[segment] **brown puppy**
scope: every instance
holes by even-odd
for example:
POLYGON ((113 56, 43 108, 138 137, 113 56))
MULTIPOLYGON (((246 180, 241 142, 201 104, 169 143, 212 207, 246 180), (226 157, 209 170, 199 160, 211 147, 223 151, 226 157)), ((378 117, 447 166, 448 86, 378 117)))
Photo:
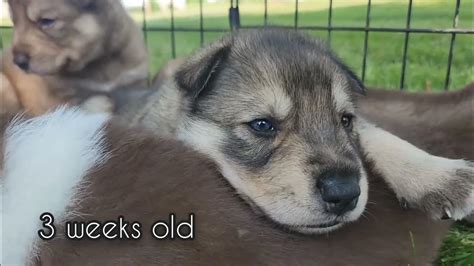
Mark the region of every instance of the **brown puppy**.
MULTIPOLYGON (((321 235, 303 235, 288 231, 272 222, 266 215, 259 216, 245 203, 219 173, 213 163, 175 141, 156 138, 142 129, 127 129, 101 116, 86 116, 77 112, 61 111, 46 117, 41 117, 23 124, 19 124, 8 132, 6 144, 8 173, 3 181, 3 226, 10 229, 3 231, 3 263, 24 264, 30 260, 39 265, 221 265, 399 265, 424 265, 432 261, 450 222, 435 222, 417 210, 403 210, 399 205, 396 197, 387 187, 378 174, 371 172, 369 202, 364 217, 334 232, 321 235), (65 222, 118 221, 121 214, 128 223, 126 227, 128 239, 118 240, 119 228, 112 229, 112 233, 118 236, 111 241, 105 238, 74 240, 65 238, 65 222), (193 240, 169 239, 158 240, 153 236, 152 225, 159 220, 169 221, 169 213, 175 213, 177 222, 188 221, 193 213, 193 240), (48 236, 48 225, 41 226, 40 214, 47 211, 54 215, 55 237, 50 240, 40 240, 36 231, 43 228, 48 236), (36 169, 33 176, 22 175, 20 165, 14 168, 16 159, 27 160, 36 169), (140 222, 140 238, 132 227, 133 222, 140 222), (54 172, 48 170, 51 163, 56 165, 54 172), (20 186, 27 179, 30 186, 20 186), (62 144, 69 148, 65 155, 62 144), (42 150, 44 156, 37 156, 37 152, 42 150), (28 143, 38 143, 34 147, 28 143), (44 144, 48 151, 42 149, 44 144)), ((161 227, 156 233, 164 233, 161 227)))
MULTIPOLYGON (((1 70, 10 83, 2 83, 2 90, 11 95, 16 95, 18 99, 10 98, 5 107, 19 105, 28 112, 34 115, 40 114, 62 102, 74 104, 83 104, 92 111, 110 111, 114 108, 108 97, 117 88, 147 83, 148 67, 146 49, 140 31, 117 0, 94 1, 88 0, 47 0, 30 1, 10 0, 9 4, 14 27, 13 48, 4 51, 1 70), (103 95, 93 98, 89 100, 90 96, 103 95)), ((5 113, 11 108, 2 108, 5 113)))

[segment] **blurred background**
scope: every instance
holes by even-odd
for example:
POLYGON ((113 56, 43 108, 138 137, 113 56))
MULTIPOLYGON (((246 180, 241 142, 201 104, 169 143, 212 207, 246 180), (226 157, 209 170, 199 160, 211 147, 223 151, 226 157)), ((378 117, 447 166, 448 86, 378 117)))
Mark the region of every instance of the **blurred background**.
MULTIPOLYGON (((151 58, 151 72, 156 73, 162 65, 172 58, 186 56, 197 48, 218 38, 230 30, 229 21, 229 7, 239 5, 241 27, 251 27, 268 25, 294 27, 302 29, 312 35, 327 41, 340 57, 361 77, 368 86, 384 88, 404 88, 415 91, 453 89, 462 87, 474 79, 472 68, 474 47, 473 21, 474 1, 469 0, 327 0, 151 0, 122 0, 132 16, 143 30, 146 36, 151 58), (414 31, 406 33, 407 25, 414 31), (371 30, 365 31, 366 25, 371 30)), ((5 46, 12 40, 7 4, 2 0, 0 11, 0 32, 5 46)))

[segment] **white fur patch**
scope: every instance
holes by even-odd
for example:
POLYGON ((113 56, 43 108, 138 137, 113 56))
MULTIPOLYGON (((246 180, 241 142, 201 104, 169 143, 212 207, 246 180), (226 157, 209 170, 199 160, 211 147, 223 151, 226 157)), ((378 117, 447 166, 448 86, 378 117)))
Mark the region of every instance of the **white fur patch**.
MULTIPOLYGON (((458 170, 463 170, 470 174, 471 182, 474 177, 474 168, 468 164, 466 160, 454 160, 432 155, 389 133, 370 124, 361 119, 358 123, 361 144, 369 157, 373 159, 376 170, 380 172, 385 180, 395 192, 399 198, 403 198, 411 202, 417 202, 429 193, 449 189, 449 182, 456 181, 458 170)), ((458 220, 474 212, 474 188, 470 188, 471 192, 462 206, 454 206, 449 211, 452 218, 458 220)), ((436 215, 442 215, 442 210, 436 215)), ((447 195, 450 193, 443 193, 447 195)))
POLYGON ((347 86, 347 81, 344 76, 339 77, 335 75, 332 88, 332 95, 333 101, 337 111, 341 112, 342 111, 351 111, 354 109, 352 101, 349 96, 345 89, 348 85, 347 86))
POLYGON ((190 119, 185 122, 185 126, 183 128, 179 128, 177 134, 178 139, 192 146, 195 150, 203 153, 207 155, 217 163, 220 167, 223 175, 231 184, 234 187, 241 193, 245 195, 251 195, 242 180, 233 169, 225 166, 229 164, 219 150, 219 145, 225 138, 225 132, 216 125, 209 122, 199 121, 194 121, 190 119))
POLYGON ((79 29, 83 35, 84 35, 88 38, 94 38, 100 34, 101 32, 101 27, 98 22, 96 18, 92 15, 83 15, 74 21, 74 22, 73 26, 77 29, 79 29))
POLYGON ((281 119, 285 119, 286 117, 293 107, 293 104, 291 99, 288 95, 283 89, 278 86, 271 88, 266 88, 259 92, 262 97, 261 101, 267 104, 268 107, 272 109, 276 118, 281 119))
POLYGON ((109 117, 103 114, 87 114, 77 109, 67 109, 63 107, 51 113, 40 117, 26 120, 18 119, 6 130, 4 175, 1 180, 2 190, 2 247, 3 255, 1 259, 2 265, 25 265, 35 253, 35 242, 39 240, 37 232, 41 227, 40 215, 44 212, 49 212, 55 216, 56 220, 60 220, 65 214, 66 207, 71 203, 75 192, 82 179, 92 167, 104 162, 106 158, 103 141, 104 135, 103 128, 109 117))
POLYGON ((199 121, 194 121, 191 119, 187 119, 183 124, 185 125, 183 127, 177 129, 177 138, 182 141, 190 145, 198 151, 208 154, 211 158, 216 160, 221 157, 218 147, 219 143, 224 140, 225 136, 222 129, 220 129, 218 125, 209 122, 199 121))
POLYGON ((361 121, 364 125, 359 130, 361 143, 370 158, 376 158, 375 163, 376 168, 383 173, 386 180, 396 192, 405 192, 408 200, 415 200, 425 195, 427 191, 435 191, 449 181, 449 175, 445 174, 456 168, 457 161, 434 156, 387 132, 368 123, 361 121))

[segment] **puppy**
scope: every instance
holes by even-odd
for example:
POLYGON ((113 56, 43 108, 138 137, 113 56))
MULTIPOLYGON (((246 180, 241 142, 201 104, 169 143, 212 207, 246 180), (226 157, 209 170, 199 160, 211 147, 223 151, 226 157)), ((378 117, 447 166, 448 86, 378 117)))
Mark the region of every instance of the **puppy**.
POLYGON ((472 171, 469 162, 458 160, 460 170, 449 177, 437 174, 445 170, 419 165, 403 164, 404 160, 384 160, 382 155, 392 152, 406 158, 416 158, 425 155, 408 152, 401 152, 386 134, 375 134, 365 127, 358 116, 355 100, 364 90, 362 83, 324 45, 304 35, 288 31, 268 29, 232 35, 210 46, 188 59, 175 75, 175 79, 162 87, 136 115, 132 123, 144 125, 162 135, 179 138, 212 158, 232 185, 259 210, 274 218, 279 223, 291 228, 300 224, 326 223, 338 225, 357 219, 364 207, 367 193, 364 153, 358 147, 373 149, 376 168, 388 173, 384 177, 403 203, 408 203, 426 210, 434 217, 454 216, 453 202, 459 201, 460 216, 468 215, 463 210, 470 200, 472 188, 472 171), (336 185, 328 176, 351 181, 342 185, 344 192, 351 192, 335 200, 349 204, 341 208, 346 212, 319 216, 320 212, 326 213, 333 205, 331 198, 328 203, 317 197, 324 188, 326 178, 336 185), (410 166, 421 177, 415 179, 403 172, 410 166), (444 201, 430 201, 431 193, 443 194, 444 201), (375 137, 364 144, 364 133, 375 137), (387 151, 376 148, 382 143, 386 143, 387 151), (291 183, 286 176, 292 176, 291 183))
POLYGON ((311 38, 289 31, 270 30, 242 32, 226 38, 197 53, 176 73, 176 80, 159 90, 132 122, 145 124, 152 131, 150 136, 141 127, 125 131, 101 115, 88 116, 72 111, 61 110, 48 116, 14 124, 7 132, 3 204, 6 242, 15 244, 4 248, 6 261, 22 263, 36 257, 40 264, 94 264, 101 263, 142 264, 162 263, 197 264, 223 263, 288 264, 353 264, 360 265, 401 264, 427 264, 433 259, 450 223, 435 222, 414 209, 404 211, 399 205, 421 209, 437 219, 445 216, 460 219, 474 210, 472 165, 462 160, 450 160, 425 153, 408 143, 366 122, 356 112, 352 94, 362 90, 362 85, 329 51, 311 38), (119 215, 142 224, 144 233, 139 241, 74 241, 63 238, 64 222, 70 220, 82 222, 117 220, 119 215), (170 211, 191 223, 191 212, 195 214, 196 234, 193 241, 172 240, 160 242, 151 236, 155 215, 162 220, 170 211), (42 229, 38 216, 47 208, 56 218, 58 236, 48 242, 37 240, 37 230, 42 229), (196 154, 172 140, 154 138, 163 132, 180 139, 203 155, 196 154), (22 168, 25 159, 34 167, 22 168), (19 221, 26 221, 21 227, 16 227, 19 221), (57 167, 50 171, 52 161, 57 167))
MULTIPOLYGON (((2 175, 2 228, 9 228, 2 231, 2 265, 97 265, 101 264, 138 265, 164 264, 193 265, 223 264, 228 265, 278 265, 368 265, 429 264, 436 256, 437 250, 450 225, 450 221, 436 222, 414 209, 405 210, 380 176, 393 173, 368 170, 370 186, 369 201, 363 217, 331 233, 320 235, 305 235, 296 232, 297 228, 289 228, 275 222, 273 217, 261 212, 257 214, 234 189, 212 161, 175 140, 156 138, 155 133, 139 128, 129 128, 100 114, 86 114, 76 109, 61 109, 47 115, 28 120, 16 119, 4 133, 5 153, 5 170, 2 175), (156 221, 171 222, 170 213, 176 214, 175 221, 192 223, 193 239, 171 239, 171 235, 161 240, 153 236, 164 234, 163 228, 154 232, 153 227, 156 221), (76 233, 74 239, 66 231, 67 221, 92 224, 110 222, 107 229, 93 229, 92 238, 76 233), (121 215, 124 220, 124 229, 112 228, 107 239, 104 235, 114 221, 118 222, 121 215), (131 227, 138 224, 139 234, 131 227), (40 216, 47 211, 53 216, 40 216), (26 161, 30 167, 23 167, 26 161)), ((399 163, 419 164, 445 167, 444 174, 450 175, 455 161, 439 158, 434 162, 429 155, 409 158, 399 163)), ((422 152, 391 136, 403 152, 422 152)), ((400 154, 388 153, 384 160, 394 161, 403 160, 400 154)), ((376 134, 384 134, 382 130, 366 124, 376 134)), ((383 148, 386 143, 381 141, 378 148, 383 148)), ((416 170, 410 176, 418 179, 416 170)), ((190 237, 189 230, 180 233, 190 237)), ((366 132, 367 141, 373 137, 366 132)))
POLYGON ((16 95, 16 98, 9 97, 2 112, 14 112, 20 107, 32 115, 38 115, 61 103, 82 104, 92 111, 113 111, 115 107, 108 96, 118 88, 145 84, 147 80, 148 68, 146 49, 140 31, 126 12, 119 1, 113 0, 96 1, 88 0, 52 0, 27 1, 9 0, 9 4, 14 25, 13 47, 4 51, 1 64, 2 77, 7 78, 9 82, 1 83, 1 91, 9 95, 16 95))

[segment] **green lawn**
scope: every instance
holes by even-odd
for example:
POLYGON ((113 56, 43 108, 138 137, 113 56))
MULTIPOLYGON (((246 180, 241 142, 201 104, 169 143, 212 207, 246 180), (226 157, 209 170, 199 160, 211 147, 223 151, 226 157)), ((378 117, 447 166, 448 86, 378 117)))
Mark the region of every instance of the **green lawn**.
MULTIPOLYGON (((443 88, 447 70, 448 54, 451 35, 411 33, 409 41, 408 58, 406 69, 406 87, 411 90, 422 90, 428 88, 438 90, 443 88)), ((387 88, 399 88, 405 33, 390 33, 370 32, 369 39, 366 79, 366 85, 387 88)), ((414 0, 412 24, 413 28, 451 28, 455 5, 455 0, 414 0)), ((474 35, 457 35, 455 45, 450 88, 460 88, 474 79, 472 64, 474 60, 473 49, 474 35)), ((360 75, 362 70, 364 32, 351 32, 333 31, 331 41, 333 49, 360 75)), ((406 27, 407 0, 372 0, 371 27, 406 27)), ((364 26, 367 9, 365 0, 334 0, 333 18, 333 26, 364 26)), ((171 58, 171 32, 148 32, 147 36, 151 57, 151 72, 156 73, 163 64, 171 58)), ((298 26, 326 26, 328 18, 328 1, 310 0, 300 0, 298 26)), ((228 29, 228 1, 221 1, 211 5, 204 0, 203 12, 204 16, 204 29, 228 29)), ((268 21, 270 25, 294 26, 294 18, 295 2, 291 0, 274 0, 269 2, 268 21)), ((242 26, 264 25, 264 0, 240 0, 242 26)), ((199 6, 197 0, 189 0, 187 10, 175 10, 175 26, 199 29, 199 6)), ((187 55, 199 47, 201 43, 199 32, 175 32, 177 57, 187 55)), ((147 14, 147 26, 170 27, 170 10, 160 10, 147 14)), ((462 0, 459 28, 473 28, 473 0, 462 0)), ((204 44, 221 37, 225 32, 204 33, 204 44)), ((327 31, 310 31, 311 35, 327 40, 328 35, 327 31)), ((6 44, 11 40, 10 30, 0 30, 6 44)), ((140 11, 135 11, 131 14, 140 24, 143 19, 140 11)))
MULTIPOLYGON (((410 38, 406 71, 406 87, 410 90, 422 90, 429 88, 436 90, 443 89, 447 69, 448 53, 451 36, 438 34, 411 34, 410 38)), ((380 33, 370 32, 369 39, 366 79, 366 85, 387 88, 398 88, 400 84, 402 57, 405 33, 380 33)), ((412 24, 413 28, 451 28, 455 5, 455 0, 414 0, 412 24)), ((457 225, 446 239, 438 264, 445 265, 474 265, 474 229, 465 225, 457 225)), ((474 35, 457 35, 452 68, 451 88, 459 88, 474 80, 472 65, 474 61, 474 35)), ((350 32, 332 31, 331 46, 360 76, 363 56, 364 32, 350 32)), ((371 27, 406 27, 407 0, 372 0, 371 27)), ((333 26, 364 26, 367 9, 365 0, 335 0, 332 19, 333 26)), ((147 32, 149 50, 151 57, 151 72, 156 73, 163 64, 171 58, 171 32, 147 32)), ((316 0, 300 0, 298 26, 326 26, 328 19, 328 1, 316 0)), ((295 1, 290 0, 269 0, 268 23, 272 25, 294 26, 295 1)), ((228 1, 221 1, 211 4, 204 0, 204 29, 228 29, 228 1)), ((253 26, 264 25, 264 0, 240 0, 241 24, 245 26, 253 26)), ((175 10, 175 26, 199 29, 199 6, 197 0, 189 0, 187 10, 175 10)), ((200 32, 175 32, 177 57, 187 55, 199 47, 201 43, 200 32)), ((472 29, 474 4, 473 0, 462 0, 458 27, 472 29)), ((160 10, 147 14, 147 26, 152 27, 170 27, 170 10, 160 10)), ((222 36, 226 32, 204 33, 204 43, 208 43, 222 36)), ((11 31, 7 29, 0 30, 4 44, 11 43, 11 31)), ((327 31, 310 31, 311 35, 327 40, 328 35, 327 31)), ((132 15, 139 24, 143 19, 140 11, 132 11, 132 15)), ((10 22, 3 21, 4 26, 10 22)))
MULTIPOLYGON (((408 61, 406 69, 406 87, 413 91, 430 87, 436 90, 444 87, 451 35, 431 34, 411 34, 409 40, 408 61)), ((398 88, 400 84, 403 48, 405 33, 388 33, 370 32, 369 41, 366 80, 367 85, 388 88, 398 88)), ((414 0, 412 27, 419 28, 451 28, 455 5, 455 1, 426 1, 414 0)), ((457 35, 452 68, 451 88, 458 88, 473 80, 472 62, 474 61, 473 48, 474 35, 457 35)), ((332 31, 331 46, 357 73, 361 74, 363 54, 364 32, 350 32, 332 31)), ((406 27, 407 1, 373 0, 371 27, 406 27)), ((364 1, 353 0, 335 1, 333 12, 333 26, 364 26, 367 9, 364 1)), ((327 1, 305 0, 299 4, 298 26, 326 26, 328 21, 327 1)), ((148 32, 150 52, 152 56, 152 71, 154 72, 171 57, 171 34, 167 32, 148 32)), ((269 25, 294 26, 294 1, 284 1, 271 1, 268 18, 269 25)), ((204 4, 204 28, 217 29, 228 28, 228 20, 227 16, 228 2, 220 4, 204 4)), ((263 1, 249 1, 241 0, 241 22, 243 26, 264 25, 263 17, 264 9, 263 1)), ((200 33, 176 32, 176 56, 185 56, 200 46, 200 33)), ((191 3, 185 11, 175 11, 175 26, 199 29, 199 5, 191 3)), ((472 28, 473 18, 473 1, 462 1, 459 28, 472 28)), ((170 27, 170 12, 161 11, 148 15, 147 26, 170 27)), ((204 43, 212 41, 225 33, 204 33, 204 43)), ((328 35, 326 31, 310 31, 311 35, 327 40, 328 35)), ((142 20, 141 13, 137 12, 133 15, 138 21, 142 20)))
POLYGON ((450 232, 446 238, 437 263, 439 265, 454 265, 458 266, 465 265, 474 265, 474 228, 472 225, 462 224, 457 224, 450 232))

